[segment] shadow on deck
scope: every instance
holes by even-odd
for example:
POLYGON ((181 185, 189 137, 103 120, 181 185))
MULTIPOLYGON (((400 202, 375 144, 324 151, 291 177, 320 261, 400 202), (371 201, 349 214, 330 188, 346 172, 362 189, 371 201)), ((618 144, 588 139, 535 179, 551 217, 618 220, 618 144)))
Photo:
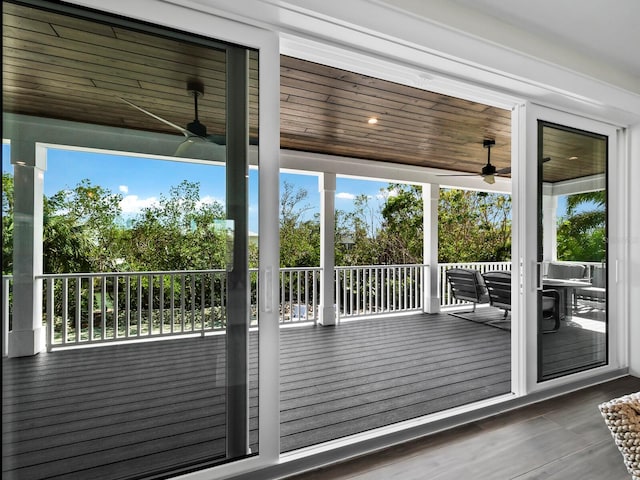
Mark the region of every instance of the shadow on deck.
MULTIPOLYGON (((3 478, 55 478, 78 479, 137 478, 164 470, 223 458, 225 441, 225 335, 200 337, 42 353, 36 356, 3 360, 3 478)), ((510 392, 510 333, 444 314, 415 315, 346 322, 336 327, 301 327, 281 329, 281 451, 289 451, 510 392)), ((257 333, 251 337, 250 376, 250 439, 253 452, 258 451, 257 333)))

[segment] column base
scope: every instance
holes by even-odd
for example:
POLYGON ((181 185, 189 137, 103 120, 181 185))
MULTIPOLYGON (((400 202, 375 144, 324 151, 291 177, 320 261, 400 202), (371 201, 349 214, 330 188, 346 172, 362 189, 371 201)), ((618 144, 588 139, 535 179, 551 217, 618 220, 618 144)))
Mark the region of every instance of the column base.
POLYGON ((33 330, 28 330, 10 331, 8 341, 8 357, 12 357, 33 356, 45 350, 44 333, 44 328, 38 328, 33 330))
POLYGON ((425 313, 439 313, 440 311, 440 298, 435 297, 437 298, 430 297, 432 298, 427 299, 424 304, 423 311, 425 313))
POLYGON ((325 306, 320 306, 319 311, 319 315, 318 324, 325 326, 331 326, 336 325, 336 313, 335 306, 323 307, 325 306))

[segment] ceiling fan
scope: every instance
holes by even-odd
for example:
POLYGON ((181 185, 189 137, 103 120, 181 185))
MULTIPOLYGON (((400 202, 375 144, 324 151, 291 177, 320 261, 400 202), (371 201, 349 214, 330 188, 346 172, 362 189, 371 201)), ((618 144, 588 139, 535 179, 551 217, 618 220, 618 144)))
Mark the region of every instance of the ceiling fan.
POLYGON ((501 169, 497 169, 490 161, 490 153, 491 147, 495 145, 495 140, 491 139, 483 139, 483 147, 487 149, 487 163, 482 169, 480 173, 476 174, 443 174, 437 176, 474 176, 479 175, 483 177, 484 182, 491 184, 495 184, 495 176, 506 175, 511 173, 511 167, 506 167, 501 169))
POLYGON ((207 135, 207 131, 206 126, 199 121, 198 114, 198 98, 204 95, 204 87, 203 83, 197 80, 191 80, 187 82, 187 90, 194 100, 194 120, 186 125, 186 128, 178 125, 155 114, 123 98, 119 97, 123 102, 153 118, 174 128, 182 133, 186 138, 178 147, 174 155, 179 156, 185 154, 189 147, 193 144, 199 142, 209 142, 218 145, 224 145, 224 138, 219 136, 207 135))

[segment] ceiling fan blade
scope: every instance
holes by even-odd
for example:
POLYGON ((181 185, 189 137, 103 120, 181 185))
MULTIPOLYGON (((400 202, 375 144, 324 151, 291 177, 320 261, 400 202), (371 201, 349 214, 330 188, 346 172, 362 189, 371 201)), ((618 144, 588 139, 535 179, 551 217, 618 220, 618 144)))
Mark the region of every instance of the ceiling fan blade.
MULTIPOLYGON (((510 167, 506 167, 496 171, 496 175, 506 175, 511 174, 512 168, 510 167)), ((550 156, 542 160, 543 163, 545 163, 551 160, 550 156)))
POLYGON ((194 137, 198 137, 188 130, 165 119, 159 116, 154 114, 143 108, 123 98, 117 97, 125 103, 153 118, 154 118, 167 125, 170 126, 184 134, 187 138, 194 137))
POLYGON ((470 173, 466 174, 438 174, 435 176, 444 177, 451 177, 456 176, 454 177, 463 176, 482 176, 482 174, 470 173))

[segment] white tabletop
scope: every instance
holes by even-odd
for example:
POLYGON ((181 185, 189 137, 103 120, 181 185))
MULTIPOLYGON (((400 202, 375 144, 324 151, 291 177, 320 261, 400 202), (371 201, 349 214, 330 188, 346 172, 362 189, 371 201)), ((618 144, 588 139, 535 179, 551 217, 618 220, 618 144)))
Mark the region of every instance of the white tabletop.
POLYGON ((591 283, 588 281, 580 279, 570 279, 548 278, 543 278, 543 285, 547 286, 568 287, 590 287, 591 283))

